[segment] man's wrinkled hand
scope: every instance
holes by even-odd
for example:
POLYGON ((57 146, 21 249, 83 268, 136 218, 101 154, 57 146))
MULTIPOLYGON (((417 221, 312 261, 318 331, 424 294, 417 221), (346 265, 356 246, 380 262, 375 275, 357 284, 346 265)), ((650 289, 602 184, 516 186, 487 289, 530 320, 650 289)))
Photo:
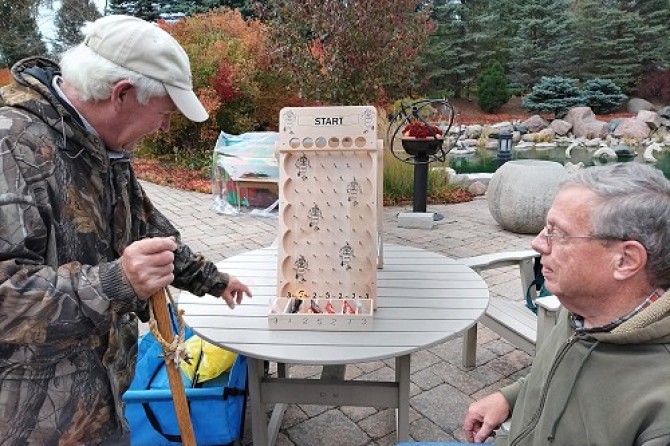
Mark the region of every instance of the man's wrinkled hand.
POLYGON ((238 279, 233 276, 229 276, 229 280, 227 285, 222 295, 221 296, 225 301, 230 308, 235 308, 236 304, 240 304, 242 301, 245 294, 249 297, 252 297, 252 294, 249 288, 238 279))
POLYGON ((125 249, 120 259, 123 272, 137 295, 140 299, 145 300, 156 292, 172 283, 174 279, 173 270, 174 252, 177 248, 177 244, 173 238, 169 237, 149 238, 134 242, 125 249))
POLYGON ((491 436, 494 430, 509 417, 510 412, 510 408, 509 404, 501 392, 497 392, 471 404, 468 409, 464 422, 463 428, 467 441, 471 443, 481 443, 491 436))

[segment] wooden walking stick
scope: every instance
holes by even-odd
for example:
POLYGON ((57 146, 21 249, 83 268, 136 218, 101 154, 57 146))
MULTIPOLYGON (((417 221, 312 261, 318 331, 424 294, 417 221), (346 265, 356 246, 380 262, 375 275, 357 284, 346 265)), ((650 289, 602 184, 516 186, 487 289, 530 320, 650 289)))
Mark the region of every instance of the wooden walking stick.
POLYGON ((183 324, 175 342, 172 330, 165 289, 161 289, 150 297, 149 303, 151 315, 150 326, 156 339, 163 346, 164 358, 177 419, 183 446, 196 446, 196 443, 190 416, 189 408, 180 370, 179 363, 183 352, 178 344, 183 342, 183 324), (156 328, 160 336, 156 336, 156 328))

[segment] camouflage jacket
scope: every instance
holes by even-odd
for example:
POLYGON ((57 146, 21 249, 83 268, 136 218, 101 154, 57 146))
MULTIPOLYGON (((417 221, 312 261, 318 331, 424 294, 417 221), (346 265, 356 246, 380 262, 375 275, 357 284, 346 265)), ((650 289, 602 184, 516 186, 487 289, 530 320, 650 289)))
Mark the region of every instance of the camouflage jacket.
POLYGON ((207 293, 219 296, 226 287, 228 276, 180 242, 178 231, 152 205, 134 175, 129 156, 109 157, 103 143, 96 134, 86 131, 79 115, 55 94, 51 86, 59 67, 47 59, 31 58, 19 62, 12 68, 13 82, 0 91, 0 284, 0 445, 55 445, 96 444, 128 433, 121 396, 132 380, 137 346, 137 313, 145 310, 145 304, 137 298, 124 276, 118 259, 126 246, 139 239, 155 236, 176 236, 179 245, 175 255, 175 286, 200 295, 207 293))

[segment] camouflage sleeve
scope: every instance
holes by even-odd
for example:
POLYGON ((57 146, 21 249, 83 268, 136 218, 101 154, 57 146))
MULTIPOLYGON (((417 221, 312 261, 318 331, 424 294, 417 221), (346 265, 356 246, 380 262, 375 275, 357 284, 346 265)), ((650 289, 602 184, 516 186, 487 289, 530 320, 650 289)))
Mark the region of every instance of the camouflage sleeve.
POLYGON ((228 283, 229 275, 218 270, 214 263, 206 259, 200 254, 193 252, 188 245, 184 244, 179 233, 164 215, 156 209, 145 194, 145 210, 148 216, 149 235, 154 236, 173 236, 177 239, 178 248, 175 252, 174 271, 175 279, 172 285, 178 288, 186 290, 196 295, 201 296, 207 293, 216 296, 222 295, 228 283))
POLYGON ((24 343, 48 343, 90 335, 93 329, 103 334, 109 332, 113 313, 135 311, 137 300, 116 262, 95 266, 85 265, 75 262, 59 265, 53 223, 50 216, 46 182, 53 170, 50 159, 35 157, 34 141, 24 138, 18 142, 0 133, 0 338, 3 342, 24 343), (107 286, 116 291, 112 300, 105 292, 101 275, 106 277, 107 286))

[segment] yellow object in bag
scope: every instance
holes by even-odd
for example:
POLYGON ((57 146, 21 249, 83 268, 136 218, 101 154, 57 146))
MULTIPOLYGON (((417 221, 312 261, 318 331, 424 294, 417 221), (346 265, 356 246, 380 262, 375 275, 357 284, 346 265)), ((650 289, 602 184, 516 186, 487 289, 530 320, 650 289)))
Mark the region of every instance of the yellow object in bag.
POLYGON ((191 356, 191 364, 186 363, 186 361, 181 361, 181 367, 192 382, 201 383, 217 377, 229 369, 235 361, 237 354, 226 350, 212 344, 204 340, 197 335, 193 335, 182 344, 191 356))

